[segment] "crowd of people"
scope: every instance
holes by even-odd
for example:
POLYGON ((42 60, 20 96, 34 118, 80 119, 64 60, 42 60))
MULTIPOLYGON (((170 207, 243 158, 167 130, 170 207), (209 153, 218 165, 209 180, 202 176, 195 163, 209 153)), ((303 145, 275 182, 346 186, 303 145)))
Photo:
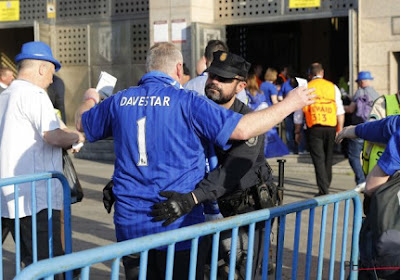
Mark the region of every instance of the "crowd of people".
MULTIPOLYGON (((348 138, 348 157, 355 174, 357 188, 366 187, 366 193, 370 195, 397 170, 397 134, 389 141, 388 148, 379 160, 374 144, 369 144, 369 175, 366 180, 360 158, 364 145, 356 136, 373 141, 388 141, 388 136, 384 139, 368 138, 372 129, 391 125, 393 131, 398 123, 377 122, 372 125, 365 123, 370 118, 380 119, 387 115, 372 107, 373 101, 393 114, 392 98, 381 98, 371 86, 371 72, 360 72, 357 81, 360 87, 347 105, 343 105, 341 92, 337 86, 324 78, 323 64, 317 62, 310 65, 308 72, 308 87, 299 86, 295 76, 287 66, 280 72, 268 67, 262 77, 262 65, 252 65, 243 58, 230 52, 224 42, 212 39, 204 50, 205 70, 192 80, 183 63, 182 53, 171 43, 157 43, 148 50, 146 61, 146 73, 136 86, 119 92, 103 100, 93 87, 87 90, 76 113, 76 131, 65 127, 65 112, 60 104, 61 118, 53 112, 56 101, 52 90, 46 91, 52 82, 57 90, 64 86, 54 74, 62 65, 55 59, 49 46, 41 42, 29 42, 23 45, 20 53, 15 60, 18 66, 17 80, 3 78, 10 69, 0 68, 0 86, 5 88, 0 95, 0 178, 4 178, 53 170, 62 172, 62 149, 70 149, 73 144, 113 137, 116 157, 115 168, 110 189, 114 203, 114 220, 117 242, 204 222, 207 214, 226 217, 275 206, 277 202, 277 188, 272 179, 272 171, 265 158, 290 153, 310 153, 315 169, 318 192, 316 196, 328 194, 332 178, 332 161, 335 142, 348 138), (286 128, 286 147, 275 128, 283 121, 286 128), (350 126, 345 129, 345 113, 351 114, 350 126), (373 158, 378 164, 372 165, 373 158)), ((19 204, 22 237, 21 260, 26 266, 32 262, 31 241, 32 210, 30 189, 21 185, 20 194, 28 198, 19 204)), ((47 205, 45 185, 37 184, 37 201, 38 238, 43 245, 38 251, 38 259, 48 258, 47 237, 47 205)), ((14 232, 15 217, 13 187, 2 187, 2 230, 14 232)), ((188 274, 191 242, 176 243, 174 279, 186 279, 188 274)), ((166 256, 165 247, 149 251, 147 279, 160 279, 164 277, 166 256)), ((256 226, 252 279, 259 279, 261 275, 264 235, 263 225, 256 226)), ((202 280, 211 242, 206 236, 199 244, 196 278, 202 280)), ((127 279, 138 279, 140 255, 123 256, 123 263, 127 279)), ((61 185, 53 181, 52 198, 53 217, 59 220, 62 207, 61 185)), ((228 266, 231 240, 230 233, 221 233, 221 257, 228 266)), ((54 235, 54 256, 62 254, 60 221, 53 224, 54 235)), ((238 255, 236 277, 243 278, 246 267, 245 256, 238 255)), ((239 235, 246 236, 248 231, 242 230, 239 235)))

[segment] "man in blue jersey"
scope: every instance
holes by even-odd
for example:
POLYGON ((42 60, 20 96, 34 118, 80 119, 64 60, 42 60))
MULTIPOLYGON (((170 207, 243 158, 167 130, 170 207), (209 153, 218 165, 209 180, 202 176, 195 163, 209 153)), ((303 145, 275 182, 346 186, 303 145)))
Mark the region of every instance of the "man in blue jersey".
MULTIPOLYGON (((236 141, 230 140, 231 147, 226 151, 215 146, 216 155, 218 159, 218 167, 209 173, 202 181, 197 184, 196 188, 192 193, 198 203, 191 203, 191 197, 177 192, 164 192, 160 194, 169 199, 156 204, 152 213, 155 219, 166 220, 166 224, 172 222, 190 210, 190 206, 180 210, 179 205, 192 205, 193 207, 197 204, 217 200, 223 216, 227 217, 252 211, 275 206, 277 199, 277 187, 273 184, 272 171, 265 158, 264 151, 264 134, 247 140, 236 141)), ((250 113, 252 109, 237 99, 236 94, 245 83, 247 77, 250 64, 238 55, 217 50, 214 54, 214 59, 208 70, 209 72, 205 87, 205 93, 208 98, 225 108, 244 115, 250 113)), ((256 225, 254 241, 253 266, 252 279, 260 279, 262 274, 262 266, 264 243, 264 222, 256 225)), ((244 227, 239 229, 239 240, 237 248, 235 279, 245 279, 246 271, 247 250, 248 228, 244 227)), ((229 262, 231 243, 231 231, 223 231, 221 235, 220 255, 226 263, 219 262, 221 278, 228 277, 226 273, 229 262)), ((269 263, 270 271, 274 267, 269 263)))
MULTIPOLYGON (((99 95, 94 89, 90 89, 85 93, 83 102, 77 112, 76 125, 77 129, 85 132, 87 140, 93 142, 110 136, 114 137, 116 159, 113 178, 114 184, 113 193, 116 199, 114 218, 117 240, 121 241, 196 224, 204 221, 202 205, 196 205, 189 213, 178 218, 174 223, 164 226, 162 221, 154 221, 150 213, 153 204, 165 199, 158 194, 162 191, 174 191, 188 194, 190 204, 195 202, 192 192, 205 175, 205 158, 203 144, 209 142, 223 149, 229 148, 228 138, 245 140, 264 133, 292 112, 314 102, 313 89, 298 88, 284 101, 276 106, 243 116, 220 107, 206 98, 199 97, 196 93, 182 89, 179 82, 183 76, 182 66, 183 62, 182 53, 171 43, 159 43, 150 48, 147 55, 146 66, 148 73, 144 75, 137 86, 121 91, 99 103, 99 95)), ((190 241, 176 244, 175 264, 174 275, 176 279, 188 278, 190 241)), ((161 279, 165 273, 165 251, 150 250, 149 254, 148 279, 161 279)), ((202 264, 203 258, 199 255, 198 260, 197 279, 203 278, 202 264)), ((131 269, 130 265, 124 261, 126 271, 131 269)))

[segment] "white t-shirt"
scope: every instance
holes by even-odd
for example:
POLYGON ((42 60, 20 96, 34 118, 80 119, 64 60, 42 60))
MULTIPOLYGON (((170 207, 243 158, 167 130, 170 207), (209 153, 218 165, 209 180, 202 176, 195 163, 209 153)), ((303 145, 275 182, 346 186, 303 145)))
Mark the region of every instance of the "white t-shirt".
MULTIPOLYGON (((53 171, 58 171, 62 172, 62 152, 61 148, 55 147, 46 143, 44 139, 44 132, 54 130, 60 127, 51 102, 45 90, 26 81, 22 80, 15 80, 11 84, 0 96, 0 178, 14 177, 14 176, 53 171)), ((1 187, 1 205, 2 217, 15 218, 14 186, 1 187)), ((27 183, 18 185, 19 191, 19 217, 32 216, 31 193, 31 184, 27 183)), ((39 180, 36 184, 36 192, 37 212, 47 208, 47 183, 39 180)), ((61 185, 58 180, 51 180, 52 190, 52 205, 53 209, 61 209, 63 198, 61 185)))

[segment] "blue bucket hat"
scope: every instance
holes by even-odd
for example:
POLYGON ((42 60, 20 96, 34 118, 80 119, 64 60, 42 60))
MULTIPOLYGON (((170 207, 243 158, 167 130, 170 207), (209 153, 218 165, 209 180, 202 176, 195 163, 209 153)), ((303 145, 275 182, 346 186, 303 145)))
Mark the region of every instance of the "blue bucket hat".
POLYGON ((16 56, 15 59, 16 64, 22 60, 27 59, 41 60, 48 61, 54 64, 55 66, 55 71, 58 71, 61 67, 61 66, 60 62, 55 59, 52 54, 51 48, 46 44, 42 42, 38 41, 34 41, 36 42, 30 42, 23 44, 22 48, 21 49, 21 53, 16 56))
POLYGON ((362 71, 358 73, 358 76, 356 82, 358 82, 360 80, 372 80, 374 79, 369 71, 362 71))

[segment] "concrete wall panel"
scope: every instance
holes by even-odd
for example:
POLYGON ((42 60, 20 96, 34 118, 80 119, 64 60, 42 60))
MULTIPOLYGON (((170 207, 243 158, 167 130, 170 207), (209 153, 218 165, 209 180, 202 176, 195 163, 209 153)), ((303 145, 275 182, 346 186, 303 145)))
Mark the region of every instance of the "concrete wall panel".
POLYGON ((75 112, 82 101, 83 94, 89 87, 89 72, 87 66, 63 66, 57 74, 64 82, 65 86, 65 105, 67 120, 67 125, 74 125, 74 116, 75 112))
POLYGON ((389 88, 389 75, 388 66, 386 65, 378 65, 376 66, 370 66, 361 68, 360 71, 371 71, 371 73, 374 78, 372 85, 379 94, 386 94, 390 93, 389 88))
POLYGON ((214 23, 214 8, 215 10, 214 0, 192 0, 191 4, 191 21, 194 22, 210 23, 214 23))
POLYGON ((387 17, 395 15, 400 15, 400 1, 396 0, 358 0, 361 2, 362 16, 366 18, 372 18, 387 17))
POLYGON ((391 43, 386 43, 372 42, 370 43, 361 45, 361 51, 363 54, 363 60, 362 67, 365 66, 388 65, 388 59, 387 52, 390 47, 391 43))
POLYGON ((361 38, 364 43, 373 42, 380 42, 393 40, 391 29, 391 18, 362 18, 361 34, 361 38))
POLYGON ((119 21, 115 22, 105 22, 94 24, 90 26, 90 49, 91 63, 92 65, 107 64, 121 64, 131 60, 130 30, 129 21, 119 21))
POLYGON ((400 50, 400 35, 393 35, 393 16, 400 16, 400 1, 394 0, 377 1, 371 0, 362 0, 360 4, 360 9, 359 13, 360 17, 359 26, 361 34, 360 39, 360 44, 359 48, 360 56, 359 70, 370 70, 375 78, 374 86, 380 94, 384 94, 389 93, 398 83, 398 75, 393 75, 392 71, 398 67, 395 60, 389 60, 392 53, 400 50))

